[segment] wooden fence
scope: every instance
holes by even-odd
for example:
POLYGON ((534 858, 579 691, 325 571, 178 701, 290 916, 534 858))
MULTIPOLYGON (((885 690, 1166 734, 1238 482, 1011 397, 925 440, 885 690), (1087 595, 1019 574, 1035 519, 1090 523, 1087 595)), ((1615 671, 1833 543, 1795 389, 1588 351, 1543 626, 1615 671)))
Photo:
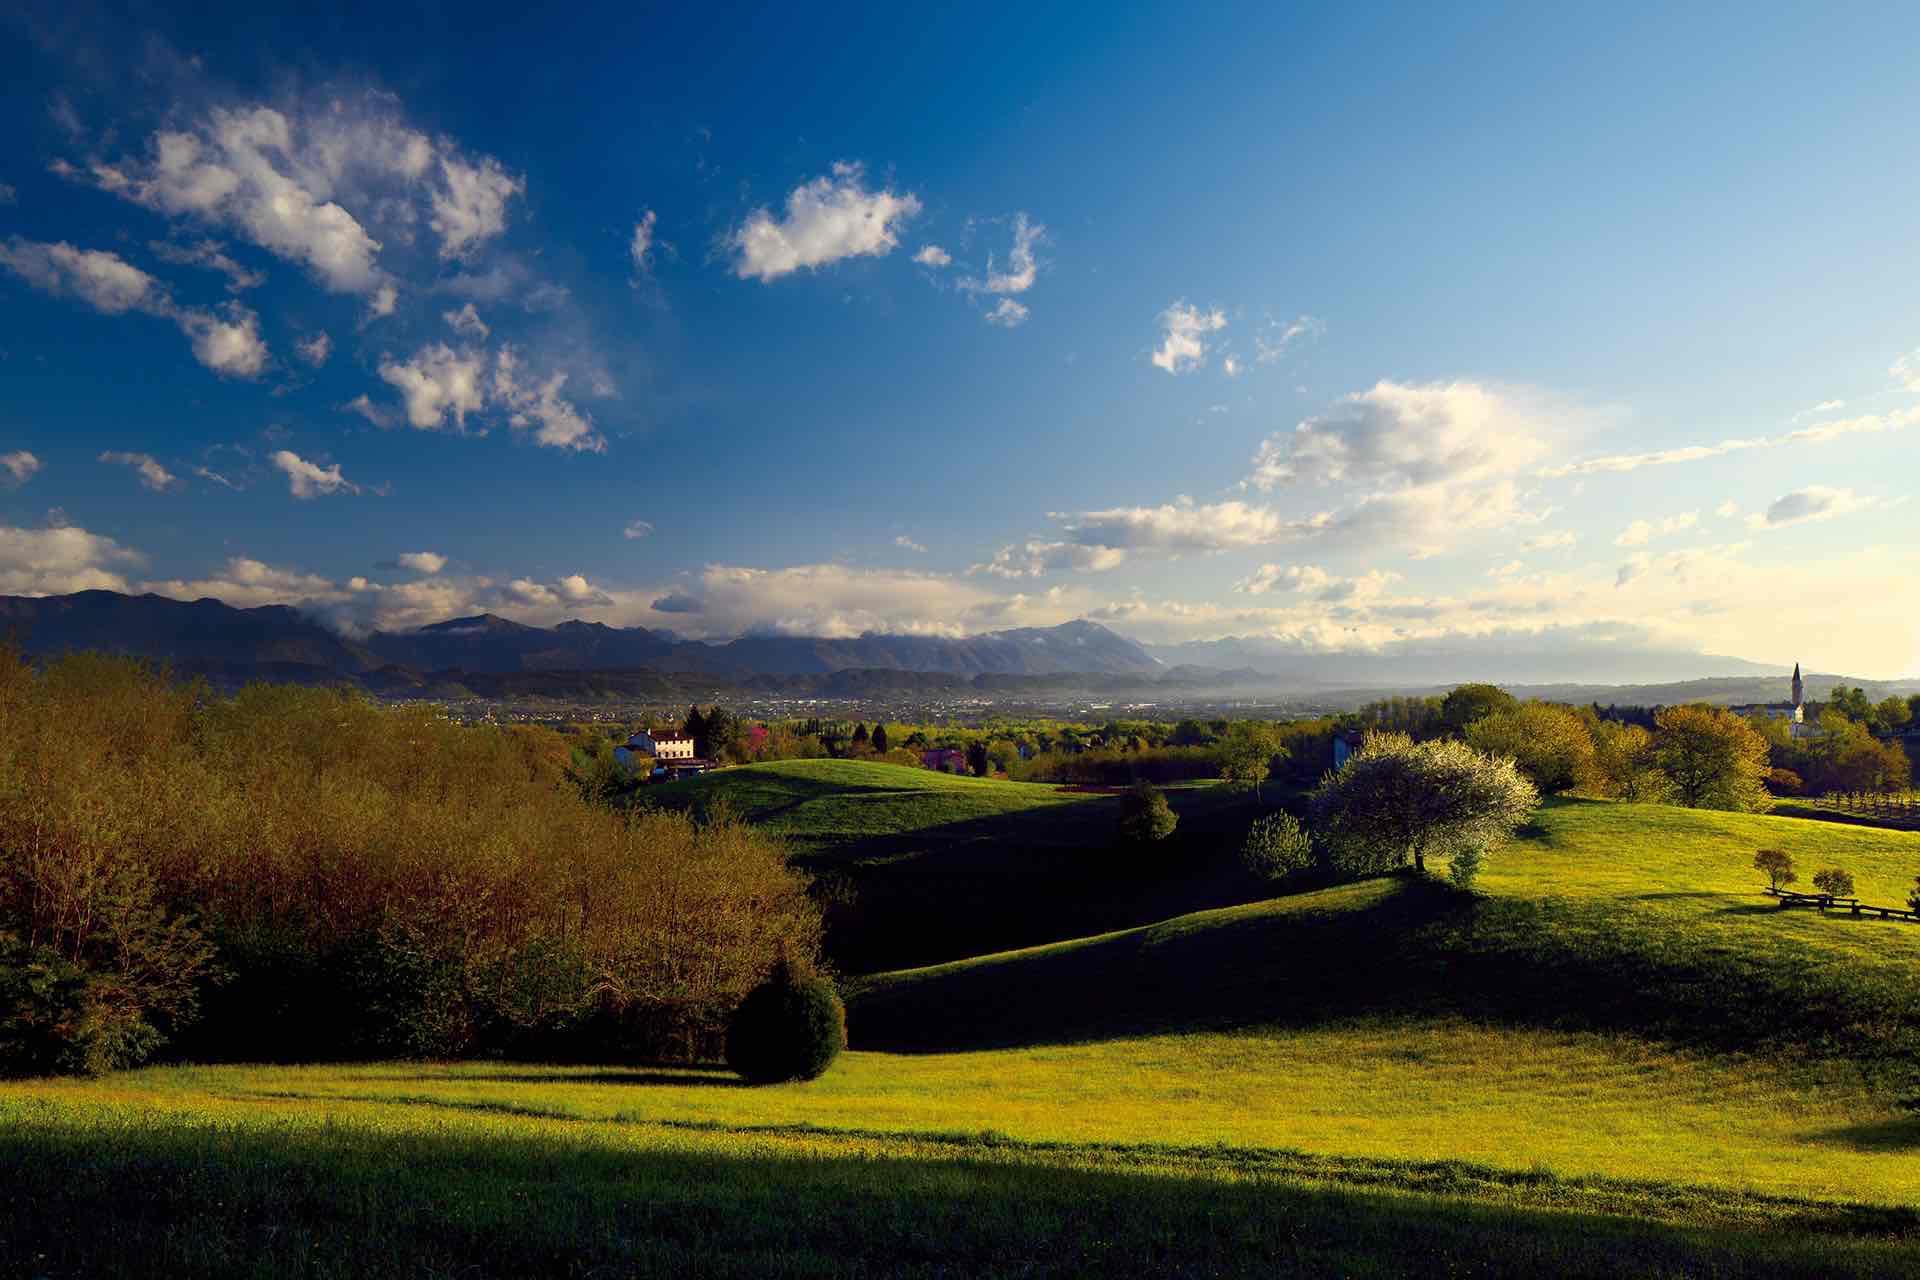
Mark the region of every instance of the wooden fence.
POLYGON ((1920 911, 1864 904, 1856 898, 1844 898, 1818 893, 1808 894, 1769 887, 1762 891, 1779 900, 1782 907, 1804 907, 1842 911, 1854 917, 1872 916, 1881 919, 1920 922, 1920 911))
POLYGON ((1893 793, 1830 792, 1819 798, 1816 803, 1843 812, 1895 819, 1920 820, 1920 792, 1907 792, 1893 793))

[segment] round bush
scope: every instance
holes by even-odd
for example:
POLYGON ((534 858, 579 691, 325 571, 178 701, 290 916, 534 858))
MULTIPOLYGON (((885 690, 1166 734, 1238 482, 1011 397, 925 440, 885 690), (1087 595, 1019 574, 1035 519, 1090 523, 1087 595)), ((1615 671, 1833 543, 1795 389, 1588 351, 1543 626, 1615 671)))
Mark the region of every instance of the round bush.
POLYGON ((1255 820, 1248 830, 1242 849, 1242 863, 1250 873, 1265 880, 1278 881, 1311 868, 1314 862, 1312 843, 1307 832, 1291 814, 1278 811, 1255 820))
POLYGON ((832 983, 821 975, 800 970, 783 958, 766 981, 751 991, 737 1009, 728 1030, 726 1052, 728 1065, 751 1084, 813 1080, 823 1074, 846 1045, 844 1007, 832 983))

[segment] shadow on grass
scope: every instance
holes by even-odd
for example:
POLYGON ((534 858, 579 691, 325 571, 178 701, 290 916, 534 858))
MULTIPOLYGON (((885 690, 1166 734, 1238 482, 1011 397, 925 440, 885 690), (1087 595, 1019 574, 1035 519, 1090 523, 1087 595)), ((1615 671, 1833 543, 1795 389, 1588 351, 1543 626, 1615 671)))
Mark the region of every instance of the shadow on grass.
POLYGON ((730 1073, 689 1068, 684 1070, 609 1069, 560 1072, 535 1069, 524 1071, 452 1071, 438 1074, 426 1073, 405 1075, 393 1074, 350 1076, 345 1079, 361 1083, 394 1082, 445 1084, 467 1082, 500 1083, 531 1085, 599 1085, 749 1088, 746 1081, 730 1073))
POLYGON ((1858 1151, 1876 1153, 1909 1153, 1920 1150, 1920 1116, 1905 1116, 1892 1119, 1853 1125, 1812 1135, 1811 1140, 1822 1144, 1842 1146, 1858 1151))
POLYGON ((1378 881, 1328 897, 1282 900, 1237 912, 1176 920, 1072 946, 1044 949, 941 970, 885 976, 850 988, 849 1030, 855 1046, 905 1052, 947 1051, 1093 1041, 1146 1034, 1256 1026, 1301 1027, 1386 1018, 1456 1018, 1527 1027, 1627 1033, 1703 1050, 1849 1058, 1904 1097, 1920 1095, 1920 997, 1907 967, 1824 952, 1775 935, 1735 942, 1714 928, 1686 927, 1618 905, 1566 899, 1524 900, 1462 894, 1435 882, 1405 877, 1378 881))
POLYGON ((0 1134, 0 1273, 60 1278, 107 1274, 461 1276, 1207 1275, 1348 1274, 1843 1276, 1913 1274, 1920 1219, 1911 1211, 1767 1198, 1656 1184, 1564 1182, 1544 1174, 1504 1174, 1463 1165, 1323 1160, 1285 1153, 1098 1148, 1025 1148, 999 1140, 894 1141, 813 1133, 678 1133, 650 1148, 549 1124, 493 1133, 398 1129, 341 1121, 315 1129, 260 1121, 91 1126, 60 1113, 38 1112, 0 1134))

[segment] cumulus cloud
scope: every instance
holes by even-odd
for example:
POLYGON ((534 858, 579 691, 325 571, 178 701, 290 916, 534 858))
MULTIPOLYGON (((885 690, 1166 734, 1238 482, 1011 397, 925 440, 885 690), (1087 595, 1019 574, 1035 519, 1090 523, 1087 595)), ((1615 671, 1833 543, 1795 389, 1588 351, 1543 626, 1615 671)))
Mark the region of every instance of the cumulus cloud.
POLYGON ((1654 538, 1667 536, 1698 527, 1699 513, 1694 511, 1679 514, 1654 521, 1639 519, 1632 521, 1614 541, 1615 546, 1625 547, 1643 546, 1654 538))
POLYGON ((368 300, 366 317, 367 321, 392 315, 396 309, 399 295, 397 287, 390 283, 380 285, 373 290, 368 300))
POLYGON ((216 310, 177 306, 161 281, 109 251, 79 249, 65 242, 36 242, 16 236, 0 246, 0 264, 35 288, 53 295, 75 298, 105 315, 139 312, 172 320, 189 338, 197 360, 218 374, 250 378, 258 375, 268 362, 269 352, 259 333, 257 314, 235 302, 216 310))
POLYGON ((1154 506, 1122 507, 1058 515, 1072 542, 1082 547, 1172 555, 1212 552, 1273 544, 1313 534, 1330 526, 1333 518, 1328 512, 1305 517, 1288 517, 1269 507, 1234 501, 1200 504, 1184 497, 1173 503, 1154 506))
POLYGON ((1023 212, 1015 215, 1013 222, 1013 242, 1004 268, 998 268, 991 254, 983 278, 963 278, 958 285, 964 291, 1007 295, 1025 293, 1036 282, 1038 265, 1034 247, 1044 239, 1045 227, 1033 222, 1023 212))
POLYGON ((379 428, 388 429, 399 425, 400 417, 397 413, 374 404, 366 394, 363 393, 338 407, 343 411, 357 414, 379 428))
POLYGON ((457 351, 443 342, 422 348, 405 362, 383 357, 378 369, 380 378, 401 391, 408 422, 417 429, 434 430, 443 426, 450 414, 456 430, 464 430, 468 414, 476 414, 485 406, 485 358, 479 351, 457 351))
POLYGON ((42 464, 35 454, 24 450, 0 454, 0 470, 6 473, 8 483, 13 487, 23 485, 42 469, 42 464))
POLYGON ((1324 322, 1312 316, 1303 314, 1288 322, 1268 321, 1266 325, 1254 334, 1256 362, 1263 364, 1272 363, 1280 359, 1296 342, 1322 335, 1325 331, 1324 322))
POLYGON ((629 254, 631 262, 636 272, 643 275, 651 271, 651 259, 656 221, 656 214, 650 209, 644 211, 634 225, 629 244, 629 254))
POLYGON ((283 449, 275 452, 270 459, 273 466, 288 476, 290 491, 294 498, 304 500, 342 492, 358 494, 361 490, 343 477, 340 464, 324 467, 302 458, 291 451, 283 449))
POLYGON ((241 292, 265 284, 266 277, 264 273, 249 269, 232 258, 217 240, 203 239, 193 243, 183 245, 164 240, 149 242, 149 249, 161 260, 173 265, 200 267, 218 272, 227 278, 227 288, 232 292, 241 292))
POLYGON ((229 303, 218 313, 195 309, 180 312, 177 318, 183 330, 190 338, 194 354, 200 363, 219 374, 247 378, 257 377, 269 360, 269 351, 259 332, 259 319, 256 313, 235 303, 229 303))
POLYGON ((128 584, 120 569, 141 562, 143 556, 109 538, 72 525, 58 525, 36 529, 0 525, 0 595, 44 596, 87 590, 128 591, 128 584))
POLYGON ((1126 550, 1116 547, 1094 546, 1065 541, 1030 540, 1022 544, 1005 546, 989 561, 971 566, 969 573, 984 573, 1005 578, 1039 577, 1054 571, 1105 572, 1118 567, 1126 560, 1126 550))
POLYGON ((686 593, 676 592, 656 598, 651 603, 651 608, 656 612, 670 614, 691 614, 701 612, 705 603, 697 597, 686 593))
POLYGON ((926 553, 928 548, 907 535, 903 534, 894 537, 894 545, 901 548, 918 553, 926 553))
POLYGON ((1574 548, 1579 539, 1571 530, 1558 532, 1538 535, 1522 542, 1521 550, 1531 552, 1574 548))
POLYGON ((175 579, 141 582, 141 590, 185 601, 211 597, 241 609, 273 604, 329 604, 344 601, 352 595, 351 588, 318 575, 280 568, 250 557, 236 556, 229 558, 221 570, 205 578, 190 580, 175 579))
POLYGON ((1241 362, 1234 356, 1229 355, 1223 358, 1222 367, 1223 372, 1230 378, 1239 376, 1243 369, 1241 362))
POLYGON ((98 462, 130 467, 139 475, 142 486, 156 492, 164 492, 178 484, 178 478, 152 456, 145 453, 109 451, 98 454, 98 462))
POLYGON ((1729 499, 1719 504, 1715 509, 1715 515, 1723 519, 1730 519, 1736 517, 1741 509, 1739 503, 1733 500, 1729 499))
POLYGON ((403 552, 396 557, 396 562, 399 567, 428 575, 439 574, 446 566, 449 560, 444 555, 430 551, 403 552))
POLYGON ((490 336, 491 330, 480 317, 475 306, 471 301, 460 308, 442 313, 443 321, 460 336, 483 341, 490 336))
POLYGON ((935 269, 944 268, 952 263, 951 254, 939 245, 928 244, 921 247, 913 256, 913 261, 923 266, 935 269))
POLYGON ((1376 570, 1354 577, 1336 576, 1317 566, 1268 563, 1260 566, 1250 576, 1235 583, 1233 589, 1244 594, 1261 595, 1278 590, 1297 592, 1304 598, 1323 603, 1343 603, 1377 599, 1403 577, 1398 573, 1376 570))
POLYGON ((1196 370, 1205 363, 1208 349, 1206 335, 1224 329, 1228 321, 1220 309, 1205 311, 1183 301, 1177 301, 1161 313, 1162 341, 1152 354, 1152 364, 1173 375, 1196 370))
MULTIPOLYGON (((562 395, 570 375, 557 370, 525 382, 521 357, 515 347, 502 345, 490 359, 478 348, 456 349, 442 342, 424 347, 404 362, 387 355, 378 367, 381 378, 401 391, 408 423, 421 430, 439 430, 451 419, 455 431, 466 431, 468 417, 490 409, 500 411, 511 428, 530 433, 537 444, 586 452, 604 452, 605 442, 595 429, 590 417, 562 395)), ((348 406, 378 421, 355 401, 348 406)))
POLYGON ((1915 351, 1898 356, 1889 369, 1889 375, 1906 390, 1920 392, 1920 348, 1915 351))
POLYGON ((1524 402, 1499 390, 1472 383, 1408 385, 1382 381, 1367 391, 1347 395, 1331 412, 1302 422, 1290 432, 1270 436, 1258 449, 1249 483, 1263 490, 1291 482, 1406 487, 1472 482, 1519 473, 1547 450, 1539 414, 1524 402))
POLYGON ((728 237, 728 246, 735 255, 734 270, 738 277, 769 282, 802 269, 814 269, 856 256, 883 256, 897 247, 902 226, 921 211, 921 202, 911 193, 867 189, 863 166, 844 162, 833 165, 831 173, 796 187, 787 198, 785 217, 776 219, 766 208, 756 210, 728 237))
POLYGON ((654 531, 654 526, 651 522, 641 519, 633 519, 623 528, 623 538, 630 540, 637 540, 651 535, 654 531))
POLYGON ((1029 308, 1011 298, 1001 298, 996 305, 985 317, 988 323, 1007 328, 1017 327, 1026 321, 1029 315, 1029 308))
POLYGON ((1880 498, 1858 494, 1850 488, 1813 485, 1782 495, 1767 506, 1764 511, 1748 516, 1748 526, 1754 529, 1771 529, 1822 521, 1870 509, 1884 504, 1880 498))
POLYGON ((305 362, 315 367, 319 367, 326 364, 332 352, 332 340, 325 331, 319 331, 310 337, 296 341, 295 346, 296 354, 305 362))
POLYGON ((392 98, 383 95, 335 96, 310 105, 214 107, 201 118, 153 134, 143 154, 114 161, 96 159, 68 170, 101 189, 162 213, 222 227, 285 260, 304 266, 329 290, 376 298, 388 275, 378 260, 384 244, 369 228, 369 221, 388 224, 400 239, 422 215, 440 240, 440 258, 456 258, 505 230, 508 201, 524 191, 524 182, 490 156, 468 157, 450 139, 433 140, 404 122, 392 98))

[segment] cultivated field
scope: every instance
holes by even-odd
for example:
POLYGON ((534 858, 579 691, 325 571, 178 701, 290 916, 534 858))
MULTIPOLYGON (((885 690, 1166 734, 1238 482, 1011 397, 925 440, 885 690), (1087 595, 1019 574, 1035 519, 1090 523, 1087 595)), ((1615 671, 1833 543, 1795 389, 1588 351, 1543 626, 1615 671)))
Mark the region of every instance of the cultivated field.
MULTIPOLYGON (((0 1085, 0 1183, 25 1193, 0 1198, 0 1272, 55 1276, 125 1270, 277 1275, 922 1274, 1920 1274, 1920 927, 1779 911, 1764 900, 1750 858, 1762 845, 1853 871, 1862 899, 1900 903, 1920 868, 1920 836, 1829 823, 1561 801, 1486 866, 1479 897, 1396 878, 1179 911, 1090 937, 1064 929, 1040 945, 849 979, 851 1051, 815 1083, 750 1089, 717 1072, 493 1063, 146 1069, 100 1080, 0 1085)), ((874 885, 977 855, 1021 906, 993 930, 1081 918, 1063 892, 1094 893, 1108 867, 1111 910, 1239 887, 1200 839, 1251 803, 1209 787, 1182 796, 1185 864, 1114 867, 1111 800, 871 766, 800 763, 716 774, 692 784, 784 828, 804 856, 859 867, 874 885), (993 842, 962 829, 1001 823, 993 842)))

